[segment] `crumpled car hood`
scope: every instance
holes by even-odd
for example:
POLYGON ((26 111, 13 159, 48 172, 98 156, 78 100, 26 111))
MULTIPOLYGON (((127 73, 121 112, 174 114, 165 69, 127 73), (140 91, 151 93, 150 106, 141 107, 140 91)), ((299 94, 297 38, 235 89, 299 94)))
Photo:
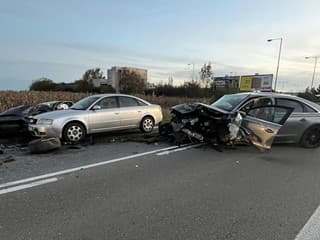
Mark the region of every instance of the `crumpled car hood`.
POLYGON ((172 110, 176 111, 182 114, 187 114, 192 112, 196 110, 201 106, 207 108, 208 110, 215 111, 222 114, 229 114, 231 113, 213 106, 202 103, 193 103, 191 104, 180 104, 172 107, 172 110))

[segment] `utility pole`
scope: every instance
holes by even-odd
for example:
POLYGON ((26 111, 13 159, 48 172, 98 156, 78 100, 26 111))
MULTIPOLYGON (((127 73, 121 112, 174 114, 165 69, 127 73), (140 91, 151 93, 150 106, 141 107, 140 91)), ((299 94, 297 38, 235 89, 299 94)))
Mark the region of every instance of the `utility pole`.
POLYGON ((276 77, 275 81, 274 90, 276 92, 277 85, 278 75, 280 63, 281 54, 282 46, 283 38, 281 37, 282 38, 269 39, 266 41, 271 42, 276 40, 280 40, 279 52, 278 56, 278 60, 276 72, 276 77))
POLYGON ((318 58, 320 56, 312 56, 310 57, 305 57, 305 59, 315 58, 313 59, 315 59, 314 64, 314 68, 312 77, 310 91, 313 87, 315 77, 317 64, 318 58))
POLYGON ((193 66, 192 69, 192 81, 194 84, 194 79, 195 75, 194 77, 195 68, 195 64, 193 63, 189 63, 188 66, 192 65, 193 66))

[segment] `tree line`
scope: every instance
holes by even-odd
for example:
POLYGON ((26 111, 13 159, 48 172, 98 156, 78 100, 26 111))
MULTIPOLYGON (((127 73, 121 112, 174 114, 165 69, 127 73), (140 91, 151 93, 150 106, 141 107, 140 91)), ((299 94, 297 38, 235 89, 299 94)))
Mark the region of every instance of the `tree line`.
MULTIPOLYGON (((154 85, 149 88, 146 87, 144 82, 139 75, 134 72, 126 71, 122 73, 119 83, 119 89, 121 93, 132 94, 140 94, 161 96, 176 97, 205 98, 216 99, 224 95, 239 92, 239 89, 215 89, 213 83, 213 73, 211 64, 209 63, 203 66, 199 74, 201 82, 186 82, 180 86, 175 86, 168 84, 162 84, 154 85)), ((115 93, 116 90, 111 86, 104 84, 99 87, 95 87, 93 83, 93 79, 104 79, 106 78, 100 68, 88 69, 82 76, 82 78, 71 83, 56 83, 52 80, 47 78, 41 78, 33 81, 29 89, 36 91, 61 91, 95 93, 115 93)), ((299 92, 297 96, 316 102, 320 102, 320 85, 316 88, 308 88, 303 92, 299 92)))
MULTIPOLYGON (((210 64, 205 64, 201 70, 200 75, 202 85, 198 82, 186 82, 181 86, 174 86, 167 84, 160 84, 147 88, 143 79, 137 74, 131 71, 122 71, 119 84, 119 90, 121 93, 132 94, 140 94, 162 96, 191 97, 211 97, 213 89, 212 84, 213 80, 212 73, 212 69, 210 64)), ((78 92, 101 93, 114 93, 117 91, 110 85, 104 84, 98 87, 94 87, 93 80, 96 79, 107 79, 99 67, 94 69, 90 69, 85 72, 80 79, 70 83, 56 83, 52 80, 44 77, 33 81, 29 89, 36 91, 59 91, 78 92)))

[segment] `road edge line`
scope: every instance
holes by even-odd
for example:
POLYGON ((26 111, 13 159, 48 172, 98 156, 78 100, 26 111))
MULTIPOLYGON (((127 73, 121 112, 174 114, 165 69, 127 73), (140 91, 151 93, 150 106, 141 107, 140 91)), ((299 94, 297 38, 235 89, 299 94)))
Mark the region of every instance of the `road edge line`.
POLYGON ((191 144, 186 144, 186 145, 166 147, 167 148, 158 149, 146 152, 131 155, 123 157, 113 159, 100 162, 81 166, 55 172, 41 175, 34 177, 27 178, 23 179, 0 184, 0 189, 1 189, 17 185, 24 183, 40 180, 42 179, 54 177, 78 171, 91 168, 121 161, 139 157, 147 155, 153 154, 164 151, 175 149, 180 147, 184 147, 191 144))
POLYGON ((54 177, 56 178, 49 178, 33 182, 16 186, 11 187, 2 189, 0 191, 0 195, 1 195, 26 189, 42 185, 58 181, 58 178, 54 177))

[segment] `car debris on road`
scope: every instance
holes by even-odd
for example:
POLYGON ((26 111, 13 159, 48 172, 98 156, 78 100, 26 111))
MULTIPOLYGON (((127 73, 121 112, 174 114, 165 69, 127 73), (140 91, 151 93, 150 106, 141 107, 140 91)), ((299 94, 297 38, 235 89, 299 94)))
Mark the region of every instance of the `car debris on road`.
POLYGON ((55 150, 59 149, 61 147, 61 143, 59 139, 60 138, 56 138, 52 137, 53 138, 44 138, 36 139, 30 142, 29 142, 28 146, 30 153, 38 154, 41 153, 46 153, 55 150))

